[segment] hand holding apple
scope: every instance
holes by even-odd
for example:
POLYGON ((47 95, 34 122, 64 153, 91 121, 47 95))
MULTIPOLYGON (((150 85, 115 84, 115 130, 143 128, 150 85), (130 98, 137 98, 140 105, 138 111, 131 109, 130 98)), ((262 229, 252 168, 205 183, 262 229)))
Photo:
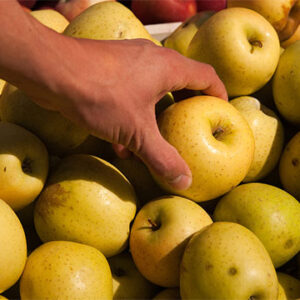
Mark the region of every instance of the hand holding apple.
POLYGON ((191 169, 193 180, 192 185, 186 190, 180 191, 171 188, 162 183, 159 179, 155 177, 157 181, 164 189, 170 193, 177 194, 199 202, 210 200, 223 195, 241 182, 247 174, 253 159, 254 151, 254 139, 253 134, 246 120, 238 110, 231 104, 219 98, 208 96, 197 96, 180 101, 174 104, 169 107, 159 116, 158 123, 161 134, 167 141, 175 147, 191 169))

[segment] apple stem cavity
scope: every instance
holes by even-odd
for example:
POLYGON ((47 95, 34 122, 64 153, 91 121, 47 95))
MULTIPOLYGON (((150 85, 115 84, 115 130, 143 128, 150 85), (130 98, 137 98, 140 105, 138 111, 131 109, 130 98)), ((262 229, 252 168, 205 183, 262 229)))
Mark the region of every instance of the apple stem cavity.
POLYGON ((213 130, 213 137, 214 135, 215 139, 220 140, 220 138, 224 133, 225 132, 224 128, 220 127, 217 127, 217 128, 213 130))
POLYGON ((255 47, 262 48, 263 46, 262 42, 259 40, 249 40, 250 45, 252 46, 250 52, 253 53, 255 48, 255 47))
POLYGON ((160 225, 156 223, 149 218, 148 219, 149 224, 150 222, 151 228, 154 232, 155 231, 159 229, 160 227, 160 225))
POLYGON ((28 174, 32 173, 32 160, 29 158, 27 157, 23 160, 22 165, 22 169, 24 173, 28 174))

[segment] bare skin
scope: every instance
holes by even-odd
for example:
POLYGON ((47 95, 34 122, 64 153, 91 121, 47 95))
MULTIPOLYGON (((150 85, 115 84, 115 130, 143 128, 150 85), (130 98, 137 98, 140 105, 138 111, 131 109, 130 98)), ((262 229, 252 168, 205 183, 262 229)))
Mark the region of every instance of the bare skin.
POLYGON ((211 66, 185 58, 173 50, 157 46, 151 42, 143 39, 116 41, 99 41, 66 37, 43 26, 22 9, 16 0, 1 0, 0 5, 0 77, 20 88, 31 97, 33 101, 45 108, 57 111, 74 122, 86 128, 94 135, 112 143, 118 155, 126 156, 129 150, 141 158, 152 171, 176 189, 186 189, 191 183, 192 178, 190 170, 175 148, 166 142, 160 134, 155 117, 155 105, 166 92, 185 88, 202 91, 207 94, 219 97, 227 100, 227 94, 223 84, 211 66))

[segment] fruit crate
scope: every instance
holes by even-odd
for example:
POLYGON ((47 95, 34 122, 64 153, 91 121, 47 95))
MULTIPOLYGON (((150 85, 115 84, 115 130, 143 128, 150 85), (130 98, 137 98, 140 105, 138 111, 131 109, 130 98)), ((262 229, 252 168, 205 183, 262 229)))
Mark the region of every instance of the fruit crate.
POLYGON ((147 25, 145 26, 149 33, 155 38, 160 41, 162 41, 172 33, 181 23, 182 22, 171 22, 169 23, 164 23, 147 25))

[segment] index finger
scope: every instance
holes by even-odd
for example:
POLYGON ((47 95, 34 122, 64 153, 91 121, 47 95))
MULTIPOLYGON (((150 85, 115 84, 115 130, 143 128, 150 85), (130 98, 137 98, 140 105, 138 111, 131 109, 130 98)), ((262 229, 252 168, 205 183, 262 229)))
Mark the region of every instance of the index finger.
POLYGON ((215 70, 211 65, 204 63, 185 57, 179 53, 175 53, 171 60, 169 61, 170 73, 173 76, 169 79, 173 82, 170 82, 171 86, 171 91, 183 89, 199 90, 208 95, 218 97, 228 101, 228 95, 224 84, 217 74, 215 70))

